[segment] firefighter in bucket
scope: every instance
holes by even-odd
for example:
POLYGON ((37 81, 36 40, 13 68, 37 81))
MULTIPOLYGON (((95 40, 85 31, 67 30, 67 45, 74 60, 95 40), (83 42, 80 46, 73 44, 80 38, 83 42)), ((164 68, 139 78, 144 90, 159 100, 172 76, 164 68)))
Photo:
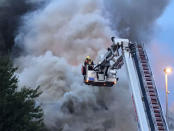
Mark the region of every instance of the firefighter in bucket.
POLYGON ((89 57, 91 56, 87 56, 84 63, 85 67, 88 65, 88 70, 93 70, 94 63, 93 62, 91 58, 89 57))
POLYGON ((86 72, 87 67, 88 69, 89 70, 93 70, 94 66, 94 62, 93 61, 90 57, 91 56, 87 56, 84 63, 84 66, 82 66, 82 74, 84 77, 85 80, 86 72))

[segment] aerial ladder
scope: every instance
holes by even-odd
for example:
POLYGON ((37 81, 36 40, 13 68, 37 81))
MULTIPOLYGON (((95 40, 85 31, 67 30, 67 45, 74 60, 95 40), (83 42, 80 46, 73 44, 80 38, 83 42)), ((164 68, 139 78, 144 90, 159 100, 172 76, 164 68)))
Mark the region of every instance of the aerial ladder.
POLYGON ((168 126, 165 118, 163 112, 159 99, 158 94, 152 72, 150 67, 148 58, 145 50, 142 44, 132 43, 127 39, 120 39, 112 37, 112 39, 111 37, 113 43, 104 56, 97 65, 93 65, 93 68, 90 70, 88 70, 88 66, 82 66, 83 70, 82 72, 84 76, 84 82, 89 85, 96 86, 112 86, 117 83, 118 80, 117 75, 117 71, 121 68, 124 63, 128 74, 129 81, 129 85, 131 92, 132 97, 136 112, 137 117, 138 129, 140 131, 169 131, 168 126), (85 69, 85 74, 84 72, 85 69))

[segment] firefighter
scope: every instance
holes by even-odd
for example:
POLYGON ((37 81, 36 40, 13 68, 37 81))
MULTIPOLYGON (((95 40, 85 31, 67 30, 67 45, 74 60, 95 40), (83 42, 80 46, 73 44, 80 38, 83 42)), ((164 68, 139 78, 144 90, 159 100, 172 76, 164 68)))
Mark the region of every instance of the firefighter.
POLYGON ((91 58, 89 57, 91 56, 87 56, 85 61, 84 64, 85 66, 88 65, 88 69, 91 70, 93 70, 93 66, 94 64, 91 58))

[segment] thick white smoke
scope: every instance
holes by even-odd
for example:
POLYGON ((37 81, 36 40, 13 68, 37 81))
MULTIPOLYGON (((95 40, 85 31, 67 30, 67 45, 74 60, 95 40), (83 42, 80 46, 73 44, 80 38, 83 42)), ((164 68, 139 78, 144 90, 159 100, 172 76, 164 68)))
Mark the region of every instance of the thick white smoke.
POLYGON ((19 58, 16 62, 21 64, 22 63, 20 76, 20 86, 26 85, 28 87, 36 87, 40 85, 43 92, 39 99, 38 98, 39 103, 42 103, 45 114, 45 122, 49 129, 55 130, 61 128, 65 130, 71 128, 71 130, 92 130, 96 129, 101 130, 110 129, 111 131, 118 130, 126 130, 128 129, 135 130, 135 120, 133 116, 134 111, 130 102, 131 97, 128 94, 128 85, 123 81, 126 81, 126 76, 121 75, 121 81, 120 85, 116 88, 93 87, 87 86, 83 84, 79 66, 72 66, 68 64, 64 58, 53 56, 51 52, 45 53, 47 54, 36 57, 28 55, 29 56, 19 58))
POLYGON ((51 50, 54 55, 64 57, 71 63, 76 64, 83 60, 85 56, 90 54, 92 57, 96 56, 97 51, 103 48, 105 48, 108 43, 108 39, 113 34, 109 27, 109 21, 102 17, 100 8, 102 7, 100 0, 79 0, 77 3, 72 0, 61 1, 56 1, 52 0, 45 8, 30 14, 24 18, 26 22, 22 32, 18 36, 16 39, 17 43, 24 43, 24 45, 26 52, 35 55, 39 55, 44 54, 47 50, 51 50))
POLYGON ((103 131, 107 130, 109 131, 136 130, 136 126, 135 122, 134 113, 132 109, 131 98, 128 92, 128 85, 123 81, 126 81, 126 76, 120 75, 120 82, 117 88, 113 87, 112 88, 96 87, 87 86, 83 84, 83 80, 80 69, 86 55, 90 55, 92 58, 96 58, 98 51, 108 47, 110 42, 109 38, 114 35, 109 26, 109 21, 102 16, 102 11, 103 5, 101 0, 50 0, 39 10, 29 14, 24 17, 24 26, 20 28, 20 32, 16 38, 16 44, 25 48, 24 55, 16 59, 16 65, 20 67, 18 71, 19 77, 19 83, 20 87, 25 85, 32 88, 41 87, 42 94, 37 101, 43 105, 45 122, 49 129, 53 130, 74 131, 91 131, 95 130, 103 131))

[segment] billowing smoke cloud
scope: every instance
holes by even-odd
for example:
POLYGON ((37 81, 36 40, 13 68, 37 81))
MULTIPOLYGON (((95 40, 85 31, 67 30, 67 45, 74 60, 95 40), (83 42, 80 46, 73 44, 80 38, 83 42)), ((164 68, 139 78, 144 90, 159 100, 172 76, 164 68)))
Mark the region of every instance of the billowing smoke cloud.
POLYGON ((133 41, 146 41, 150 39, 148 38, 152 38, 152 33, 154 29, 155 23, 157 19, 163 12, 166 6, 169 2, 171 0, 143 0, 139 1, 135 0, 108 0, 106 1, 105 2, 105 6, 107 10, 109 10, 108 14, 106 14, 110 19, 112 23, 111 25, 113 29, 117 31, 119 36, 124 38, 128 38, 133 41))
POLYGON ((116 130, 120 131, 123 130, 136 130, 136 126, 134 114, 134 110, 132 108, 131 97, 128 93, 128 85, 123 81, 126 81, 126 76, 121 75, 121 83, 119 83, 118 87, 107 88, 103 87, 93 87, 84 85, 80 73, 80 67, 74 66, 69 65, 64 58, 62 58, 55 56, 50 52, 47 52, 45 55, 37 57, 29 56, 18 59, 17 63, 24 63, 23 66, 25 67, 20 74, 20 86, 25 85, 29 87, 36 87, 40 85, 43 92, 37 102, 42 103, 45 114, 45 122, 49 129, 54 130, 60 130, 71 131, 75 130, 80 131, 84 130, 89 131, 98 130, 102 131, 109 130, 113 131, 116 130))
POLYGON ((128 94, 127 85, 122 84, 122 88, 115 88, 93 87, 84 85, 82 75, 81 77, 80 69, 86 55, 89 55, 94 58, 96 57, 98 51, 107 47, 110 42, 109 38, 113 35, 113 33, 109 26, 109 21, 101 15, 102 4, 100 0, 79 0, 75 2, 71 0, 65 1, 51 1, 43 8, 24 17, 24 26, 20 28, 20 32, 16 39, 16 44, 17 44, 25 49, 25 55, 17 58, 16 65, 19 65, 19 84, 21 88, 24 84, 28 87, 35 88, 40 85, 41 89, 43 92, 37 102, 42 103, 45 114, 45 124, 52 130, 75 130, 79 131, 84 130, 88 131, 97 130, 103 131, 106 130, 135 130, 136 128, 134 113, 132 109, 131 98, 128 94))
POLYGON ((110 41, 108 43, 108 38, 113 34, 108 25, 110 23, 101 16, 101 12, 97 9, 101 7, 99 0, 94 1, 90 0, 84 1, 81 0, 77 2, 70 0, 65 1, 51 1, 45 8, 33 13, 29 15, 24 18, 26 21, 25 26, 22 33, 20 33, 16 39, 16 43, 23 44, 24 42, 24 47, 27 53, 31 53, 37 55, 44 54, 46 50, 51 50, 55 56, 60 56, 65 57, 68 61, 74 64, 78 62, 83 60, 85 56, 90 54, 92 57, 96 56, 98 50, 104 48, 110 41), (30 29, 30 31, 27 30, 30 29))
MULTIPOLYGON (((81 77, 80 69, 86 55, 90 55, 94 59, 95 59, 99 51, 108 47, 110 42, 109 38, 114 35, 114 32, 118 32, 120 37, 120 34, 124 29, 115 28, 118 30, 111 31, 110 25, 114 25, 115 22, 118 28, 118 24, 121 19, 121 15, 117 14, 117 18, 116 21, 111 21, 103 16, 104 4, 103 0, 49 0, 44 2, 44 6, 38 10, 24 16, 23 19, 23 26, 19 29, 19 33, 15 40, 17 46, 24 48, 24 54, 15 60, 16 65, 19 66, 18 75, 19 73, 19 85, 21 88, 24 84, 28 87, 35 88, 40 85, 41 89, 43 92, 37 101, 42 104, 45 115, 45 122, 49 129, 53 130, 74 131, 106 131, 104 130, 113 131, 119 131, 126 130, 133 131, 137 129, 136 121, 130 94, 128 89, 126 73, 119 73, 120 81, 116 88, 93 87, 84 85, 82 75, 81 77)), ((108 5, 113 4, 113 7, 118 7, 112 1, 108 1, 108 5)), ((128 6, 126 2, 119 1, 124 6, 128 6)), ((122 25, 127 29, 127 24, 122 25)), ((112 12, 111 7, 108 12, 112 12)), ((136 30, 139 28, 135 25, 136 30)), ((134 30, 132 26, 130 30, 134 30)), ((141 23, 138 21, 137 25, 141 23)))

